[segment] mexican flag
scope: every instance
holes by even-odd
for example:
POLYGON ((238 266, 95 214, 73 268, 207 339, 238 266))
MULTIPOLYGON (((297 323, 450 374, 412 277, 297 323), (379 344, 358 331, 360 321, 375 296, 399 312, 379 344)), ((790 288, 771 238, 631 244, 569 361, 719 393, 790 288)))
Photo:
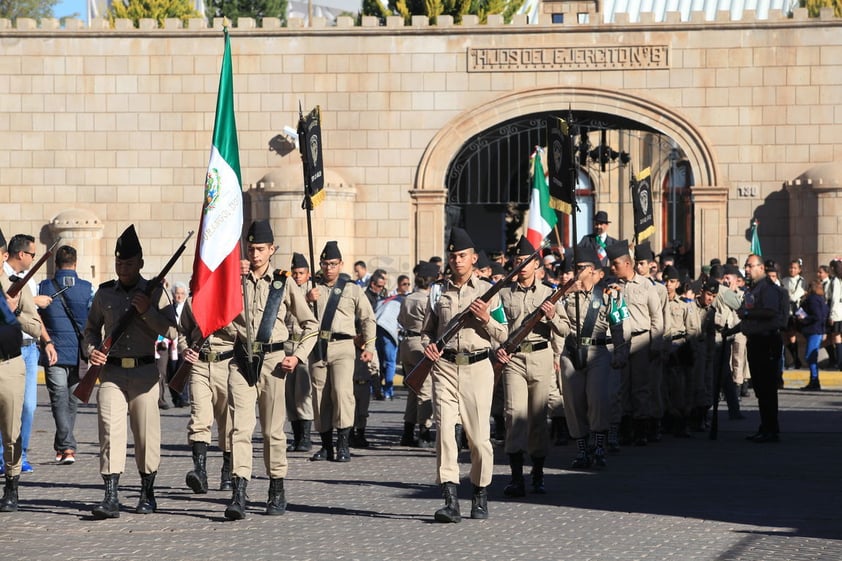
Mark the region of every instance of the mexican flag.
POLYGON ((557 220, 556 212, 550 205, 550 199, 549 190, 541 160, 540 154, 543 150, 537 148, 533 158, 533 184, 530 201, 527 231, 526 237, 534 248, 540 247, 544 239, 556 226, 557 220))
POLYGON ((240 288, 240 243, 243 221, 243 206, 237 135, 234 112, 232 65, 228 32, 225 28, 225 44, 218 94, 211 152, 207 171, 201 220, 191 281, 192 311, 197 323, 205 337, 231 322, 244 309, 240 288))

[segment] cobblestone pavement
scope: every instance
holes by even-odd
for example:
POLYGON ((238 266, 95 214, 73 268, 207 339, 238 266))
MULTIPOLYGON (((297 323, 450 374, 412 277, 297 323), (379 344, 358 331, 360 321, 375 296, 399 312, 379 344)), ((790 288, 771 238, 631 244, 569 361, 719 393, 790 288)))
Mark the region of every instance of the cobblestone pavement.
MULTIPOLYGON (((433 452, 398 447, 405 393, 394 401, 372 402, 369 435, 373 448, 354 451, 350 464, 310 462, 306 453, 292 453, 286 488, 290 506, 285 517, 262 516, 268 481, 262 472, 261 445, 256 441, 255 477, 249 485, 250 503, 247 520, 226 522, 222 514, 231 494, 214 491, 193 496, 183 483, 191 464, 186 438, 187 409, 162 411, 163 457, 157 482, 159 512, 146 516, 134 514, 140 479, 132 468, 121 479, 122 514, 118 520, 94 521, 89 511, 103 496, 98 468, 95 407, 81 409, 76 429, 80 448, 75 466, 57 466, 52 463, 53 426, 45 389, 42 385, 30 455, 36 471, 22 476, 20 512, 0 515, 0 559, 31 560, 270 560, 566 560, 834 560, 842 558, 842 391, 807 393, 791 390, 781 392, 782 443, 754 445, 742 438, 756 427, 757 413, 753 397, 742 400, 747 420, 730 421, 721 410, 720 434, 716 442, 699 433, 694 439, 665 438, 659 443, 622 449, 602 472, 579 472, 565 469, 574 455, 573 445, 553 447, 547 463, 547 495, 511 500, 501 496, 509 474, 502 448, 495 446, 495 477, 490 490, 490 520, 447 525, 432 523, 432 514, 442 503, 438 487, 434 484, 435 461, 433 452)), ((208 461, 212 484, 217 485, 221 456, 214 448, 208 461)), ((464 478, 460 490, 463 513, 470 510, 470 483, 464 478)))

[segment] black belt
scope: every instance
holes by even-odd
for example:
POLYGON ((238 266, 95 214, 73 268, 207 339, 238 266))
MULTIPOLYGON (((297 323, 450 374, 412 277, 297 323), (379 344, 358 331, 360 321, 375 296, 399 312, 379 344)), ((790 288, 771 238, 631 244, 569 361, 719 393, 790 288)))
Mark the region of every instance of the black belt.
POLYGON ((595 338, 586 338, 582 337, 584 338, 580 338, 579 345, 582 346, 605 346, 611 343, 611 339, 603 337, 595 338))
POLYGON ((675 334, 671 336, 671 340, 674 341, 686 338, 686 333, 681 333, 679 334, 675 334))
POLYGON ((221 352, 209 351, 201 351, 199 354, 199 359, 204 362, 212 363, 219 362, 232 358, 234 354, 233 349, 228 351, 221 352))
POLYGON ((105 360, 107 364, 120 367, 126 369, 134 368, 145 365, 153 364, 157 361, 154 356, 146 356, 144 357, 109 357, 105 360))
POLYGON ((37 340, 33 338, 27 338, 22 341, 21 347, 28 347, 37 344, 37 340))
POLYGON ((354 336, 353 335, 337 333, 335 334, 331 334, 329 341, 349 340, 354 338, 354 336))
POLYGON ((520 344, 517 348, 515 352, 529 353, 546 349, 550 346, 548 341, 532 342, 524 342, 520 344))
POLYGON ((407 337, 420 337, 422 334, 419 332, 417 332, 409 330, 399 330, 399 335, 406 338, 407 337))
POLYGON ((448 361, 458 365, 469 365, 487 359, 489 355, 489 351, 487 350, 479 351, 474 353, 458 352, 451 350, 445 350, 441 356, 448 361))
MULTIPOLYGON (((257 353, 268 353, 280 351, 284 350, 285 343, 269 343, 253 342, 252 352, 257 353)), ((232 355, 233 357, 233 350, 232 355)))
POLYGON ((636 337, 640 335, 642 335, 648 333, 648 331, 637 331, 639 332, 634 332, 632 333, 632 337, 636 337))

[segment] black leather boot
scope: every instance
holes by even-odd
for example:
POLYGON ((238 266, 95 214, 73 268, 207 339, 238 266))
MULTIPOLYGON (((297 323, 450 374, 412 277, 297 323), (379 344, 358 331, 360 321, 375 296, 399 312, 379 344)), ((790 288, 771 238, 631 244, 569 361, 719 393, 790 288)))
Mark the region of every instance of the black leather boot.
POLYGON ((474 485, 473 488, 473 493, 471 515, 471 519, 488 519, 487 490, 485 487, 481 487, 474 485))
POLYGON ((532 461, 531 480, 533 493, 540 494, 546 494, 546 491, 544 481, 544 473, 545 457, 531 457, 532 461))
POLYGON ((400 445, 410 447, 417 447, 419 443, 414 437, 414 432, 415 424, 413 423, 405 422, 402 437, 401 435, 400 445))
POLYGON ((320 433, 321 443, 322 441, 322 447, 311 457, 311 461, 334 461, 334 456, 333 437, 332 430, 320 433))
POLYGON ((246 500, 246 492, 248 481, 247 479, 234 475, 232 479, 232 485, 233 489, 232 496, 232 502, 226 509, 224 513, 225 518, 232 520, 240 520, 245 518, 246 500))
POLYGON ((465 448, 465 435, 464 428, 462 424, 455 424, 455 436, 457 447, 457 451, 460 451, 465 448))
POLYGON ((192 442, 192 449, 193 469, 186 474, 186 485, 196 494, 206 494, 208 490, 208 486, 206 466, 207 450, 207 443, 203 442, 192 442))
POLYGON ((119 518, 119 510, 118 487, 120 474, 109 474, 102 476, 105 484, 105 493, 103 501, 93 509, 92 513, 95 519, 119 518))
POLYGON ((219 490, 224 491, 230 490, 233 488, 232 479, 232 454, 229 450, 228 452, 223 452, 222 456, 223 460, 220 477, 220 485, 219 490))
POLYGON ((445 506, 435 512, 434 516, 435 522, 450 523, 457 523, 461 521, 461 516, 458 499, 457 484, 447 482, 442 484, 442 491, 445 502, 445 506))
POLYGON ((435 437, 429 427, 420 426, 419 431, 418 447, 427 449, 435 447, 435 437))
POLYGON ((552 417, 551 422, 551 432, 553 433, 554 441, 554 445, 557 446, 566 445, 569 441, 570 437, 565 417, 552 417))
POLYGON ((506 433, 505 420, 503 415, 493 415, 494 425, 494 429, 491 436, 492 440, 505 441, 506 433))
POLYGON ((0 501, 0 512, 14 512, 18 510, 18 494, 19 476, 9 476, 8 473, 5 477, 5 482, 3 498, 0 501))
POLYGON ((293 440, 287 444, 287 452, 295 451, 296 448, 300 442, 301 438, 301 421, 294 420, 290 422, 293 432, 293 440))
POLYGON ((511 481, 504 489, 504 495, 508 497, 523 497, 526 495, 524 478, 523 473, 523 452, 508 454, 511 473, 511 481))
POLYGON ((141 473, 141 491, 138 503, 135 510, 136 514, 147 514, 155 512, 157 508, 157 505, 154 494, 154 483, 157 472, 151 472, 153 473, 145 474, 141 473))
POLYGON ((284 515, 287 504, 285 500, 284 483, 284 478, 270 478, 267 504, 265 512, 266 515, 284 515))
POLYGON ((301 437, 298 443, 295 447, 295 451, 300 452, 309 452, 312 448, 311 434, 312 426, 312 420, 303 420, 299 421, 301 425, 301 437))
POLYGON ((350 446, 357 448, 368 448, 370 445, 365 436, 365 428, 353 428, 350 434, 349 441, 350 446))
POLYGON ((349 445, 350 447, 350 433, 352 429, 349 426, 348 428, 337 429, 337 436, 336 455, 335 462, 349 462, 351 459, 349 445))

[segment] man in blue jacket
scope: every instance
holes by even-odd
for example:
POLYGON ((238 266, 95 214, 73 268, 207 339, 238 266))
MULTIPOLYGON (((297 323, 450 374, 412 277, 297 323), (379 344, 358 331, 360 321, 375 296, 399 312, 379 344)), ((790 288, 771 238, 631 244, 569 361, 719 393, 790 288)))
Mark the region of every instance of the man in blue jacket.
POLYGON ((74 463, 77 443, 73 433, 74 429, 78 400, 72 393, 73 388, 79 381, 80 345, 81 332, 84 328, 92 300, 92 284, 79 278, 76 272, 77 252, 72 246, 60 246, 55 255, 55 274, 53 278, 42 281, 38 288, 40 295, 53 295, 62 292, 53 298, 50 305, 39 310, 43 323, 53 342, 58 355, 58 361, 50 366, 45 364, 46 381, 51 403, 51 409, 56 427, 54 440, 55 458, 57 463, 66 465, 74 463))

